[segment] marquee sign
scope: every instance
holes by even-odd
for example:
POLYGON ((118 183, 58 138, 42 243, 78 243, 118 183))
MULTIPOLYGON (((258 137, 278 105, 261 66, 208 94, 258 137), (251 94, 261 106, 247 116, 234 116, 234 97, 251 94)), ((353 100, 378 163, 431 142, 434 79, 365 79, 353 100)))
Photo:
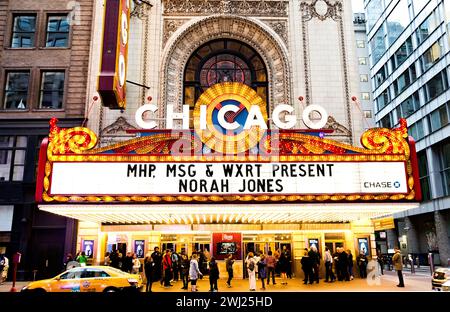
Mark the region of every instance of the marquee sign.
POLYGON ((97 136, 87 128, 58 129, 56 120, 52 120, 49 139, 44 141, 41 147, 36 198, 37 202, 56 203, 68 203, 133 202, 137 203, 180 202, 318 202, 420 201, 421 197, 414 141, 408 137, 405 119, 400 121, 400 127, 395 129, 378 128, 366 130, 361 139, 362 147, 356 147, 311 134, 292 130, 279 131, 267 130, 254 146, 242 153, 224 154, 211 150, 203 139, 196 131, 179 131, 159 130, 142 132, 140 137, 101 148, 96 148, 97 136))
POLYGON ((104 4, 105 6, 103 37, 103 42, 101 58, 101 65, 100 74, 98 80, 98 91, 102 99, 103 105, 113 109, 124 109, 126 106, 126 80, 128 53, 129 22, 130 18, 130 0, 105 0, 104 4))

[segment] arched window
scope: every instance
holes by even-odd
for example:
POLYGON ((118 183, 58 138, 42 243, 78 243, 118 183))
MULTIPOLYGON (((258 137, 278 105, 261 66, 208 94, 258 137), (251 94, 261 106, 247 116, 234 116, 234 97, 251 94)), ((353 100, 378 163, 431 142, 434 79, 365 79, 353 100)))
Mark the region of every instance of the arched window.
POLYGON ((192 110, 201 94, 208 88, 217 83, 230 81, 231 82, 239 82, 247 85, 254 89, 261 98, 268 104, 268 94, 267 71, 264 63, 258 53, 251 47, 239 41, 228 39, 210 41, 203 45, 194 52, 189 59, 186 66, 184 76, 184 86, 183 103, 189 105, 192 110))

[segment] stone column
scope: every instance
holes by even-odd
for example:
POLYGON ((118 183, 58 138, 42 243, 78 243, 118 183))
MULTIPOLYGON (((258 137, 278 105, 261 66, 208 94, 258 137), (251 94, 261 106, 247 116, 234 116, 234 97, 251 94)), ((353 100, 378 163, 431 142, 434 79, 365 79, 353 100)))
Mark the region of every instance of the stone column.
POLYGON ((419 253, 419 243, 417 231, 410 217, 405 217, 405 227, 407 234, 407 250, 409 254, 412 253, 419 253))
POLYGON ((439 211, 435 211, 434 216, 436 232, 437 240, 438 243, 441 266, 448 267, 448 259, 450 259, 450 245, 448 229, 448 224, 446 219, 444 215, 439 211))

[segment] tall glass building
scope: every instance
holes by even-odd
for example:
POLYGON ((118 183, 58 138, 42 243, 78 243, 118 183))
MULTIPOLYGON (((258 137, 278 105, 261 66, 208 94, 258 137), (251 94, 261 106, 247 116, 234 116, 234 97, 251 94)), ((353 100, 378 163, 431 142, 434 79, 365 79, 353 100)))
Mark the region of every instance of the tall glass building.
POLYGON ((412 254, 422 262, 427 262, 427 255, 432 252, 435 264, 446 266, 450 263, 449 223, 450 209, 450 129, 449 122, 450 100, 449 78, 450 70, 450 0, 365 0, 365 10, 367 18, 367 31, 370 57, 371 81, 373 89, 375 120, 379 126, 392 127, 398 124, 400 118, 406 118, 410 133, 417 143, 423 201, 419 208, 396 214, 398 237, 388 239, 385 249, 393 248, 393 244, 398 245, 404 254, 412 254))

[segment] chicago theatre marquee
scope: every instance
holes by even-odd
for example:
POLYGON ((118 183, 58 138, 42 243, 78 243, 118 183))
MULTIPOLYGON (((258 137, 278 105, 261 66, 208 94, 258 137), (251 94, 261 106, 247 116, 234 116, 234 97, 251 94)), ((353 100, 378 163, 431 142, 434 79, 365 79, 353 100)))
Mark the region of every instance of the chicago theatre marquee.
MULTIPOLYGON (((116 248, 145 254, 156 246, 188 251, 207 249, 220 260, 229 252, 242 260, 248 250, 266 252, 287 246, 293 251, 295 272, 301 271, 299 263, 304 248, 315 244, 321 249, 342 247, 375 255, 374 220, 417 206, 421 196, 414 142, 408 135, 406 122, 401 120, 395 129, 364 129, 364 117, 352 97, 359 93, 349 1, 262 1, 252 0, 218 1, 147 1, 107 0, 104 4, 98 1, 95 13, 96 23, 91 53, 89 97, 95 99, 85 107, 89 118, 87 127, 59 128, 56 119, 52 120, 48 139, 41 146, 36 197, 41 210, 78 219, 77 249, 92 249, 92 263, 101 263, 106 251, 116 248)), ((235 275, 242 275, 243 262, 238 261, 235 275)))

